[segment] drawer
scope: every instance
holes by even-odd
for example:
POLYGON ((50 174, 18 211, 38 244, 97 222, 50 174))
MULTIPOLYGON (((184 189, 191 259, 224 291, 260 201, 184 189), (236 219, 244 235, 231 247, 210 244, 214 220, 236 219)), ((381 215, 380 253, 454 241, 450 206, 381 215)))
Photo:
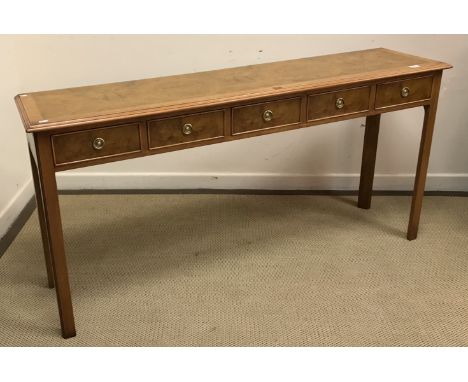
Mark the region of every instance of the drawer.
POLYGON ((202 113, 154 120, 148 122, 148 135, 150 148, 157 148, 182 144, 219 138, 224 136, 224 110, 202 113))
POLYGON ((308 121, 328 118, 341 115, 361 112, 369 110, 370 87, 362 87, 346 90, 329 92, 315 95, 311 95, 308 97, 307 110, 307 117, 308 121))
POLYGON ((232 108, 232 131, 234 135, 252 131, 300 123, 301 105, 301 100, 299 97, 290 99, 269 102, 232 108))
POLYGON ((433 78, 430 76, 420 78, 396 81, 377 85, 375 107, 376 109, 402 104, 429 99, 431 96, 433 78))
POLYGON ((69 133, 59 134, 52 136, 52 144, 54 155, 55 165, 84 161, 100 158, 141 151, 141 145, 139 127, 139 123, 130 124, 100 128, 69 133))

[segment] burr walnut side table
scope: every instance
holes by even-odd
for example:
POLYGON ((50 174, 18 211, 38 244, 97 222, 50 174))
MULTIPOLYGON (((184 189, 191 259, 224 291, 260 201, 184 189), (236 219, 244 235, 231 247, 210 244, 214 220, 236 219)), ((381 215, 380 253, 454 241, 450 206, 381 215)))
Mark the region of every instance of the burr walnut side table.
POLYGON ((442 74, 443 70, 451 68, 449 64, 397 52, 382 48, 182 75, 74 88, 19 94, 15 99, 27 134, 49 286, 56 289, 62 334, 65 339, 76 335, 65 253, 55 172, 82 167, 247 138, 348 119, 366 117, 358 202, 359 208, 370 209, 380 118, 381 114, 407 108, 424 107, 424 119, 407 234, 409 240, 415 239, 417 235, 442 74))

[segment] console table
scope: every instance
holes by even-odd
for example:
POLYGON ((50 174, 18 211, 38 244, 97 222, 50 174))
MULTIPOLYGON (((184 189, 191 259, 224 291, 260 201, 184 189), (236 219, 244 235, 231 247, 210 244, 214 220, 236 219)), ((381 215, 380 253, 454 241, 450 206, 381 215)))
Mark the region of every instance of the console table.
POLYGON ((424 119, 407 235, 408 240, 414 240, 417 235, 442 73, 443 69, 450 69, 451 65, 382 48, 204 72, 92 86, 19 94, 15 100, 27 134, 49 287, 56 289, 62 336, 68 338, 76 335, 65 253, 55 173, 59 171, 252 137, 353 118, 366 117, 358 206, 365 209, 370 208, 380 117, 382 113, 420 106, 424 107, 424 119))

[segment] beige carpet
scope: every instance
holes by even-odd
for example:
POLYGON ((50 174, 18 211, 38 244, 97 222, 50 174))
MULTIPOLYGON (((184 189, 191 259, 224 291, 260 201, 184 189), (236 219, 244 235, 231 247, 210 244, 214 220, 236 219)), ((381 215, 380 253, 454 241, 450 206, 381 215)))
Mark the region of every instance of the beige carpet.
POLYGON ((54 291, 47 289, 37 218, 35 213, 0 261, 0 345, 97 346, 468 346, 468 197, 425 197, 419 238, 409 243, 405 238, 410 197, 375 197, 371 211, 355 208, 355 197, 326 196, 160 195, 82 195, 60 197, 78 336, 64 341, 59 334, 59 321, 54 291))

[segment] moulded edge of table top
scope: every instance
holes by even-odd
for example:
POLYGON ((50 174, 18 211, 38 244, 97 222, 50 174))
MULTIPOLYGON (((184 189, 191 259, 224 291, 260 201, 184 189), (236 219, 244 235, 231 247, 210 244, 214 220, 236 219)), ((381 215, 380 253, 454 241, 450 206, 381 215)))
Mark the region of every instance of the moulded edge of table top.
MULTIPOLYGON (((390 79, 397 77, 411 76, 453 68, 452 65, 445 63, 390 50, 385 48, 377 48, 363 51, 341 53, 341 55, 363 52, 377 51, 412 59, 420 65, 418 67, 412 68, 406 65, 402 67, 357 73, 353 74, 322 78, 317 80, 291 83, 292 84, 279 83, 274 86, 256 88, 252 91, 242 92, 226 93, 221 96, 208 98, 204 97, 187 99, 173 104, 127 109, 94 115, 89 117, 39 123, 35 119, 40 118, 41 114, 34 100, 34 95, 43 92, 28 93, 29 97, 24 97, 24 93, 16 96, 15 100, 25 128, 28 133, 94 123, 110 121, 117 121, 130 118, 135 118, 187 110, 194 108, 221 106, 269 97, 280 96, 293 93, 308 92, 365 82, 390 79), (37 118, 31 118, 32 114, 37 118)), ((167 79, 185 76, 240 69, 244 67, 236 67, 225 69, 164 77, 167 79)), ((49 91, 60 93, 60 91, 103 86, 101 85, 92 85, 90 86, 49 91)), ((256 65, 263 65, 292 62, 305 59, 297 59, 256 65)), ((330 57, 335 55, 317 56, 317 58, 330 57)), ((127 82, 121 82, 114 85, 124 84, 127 82)), ((136 81, 146 81, 152 79, 146 79, 136 81)))

